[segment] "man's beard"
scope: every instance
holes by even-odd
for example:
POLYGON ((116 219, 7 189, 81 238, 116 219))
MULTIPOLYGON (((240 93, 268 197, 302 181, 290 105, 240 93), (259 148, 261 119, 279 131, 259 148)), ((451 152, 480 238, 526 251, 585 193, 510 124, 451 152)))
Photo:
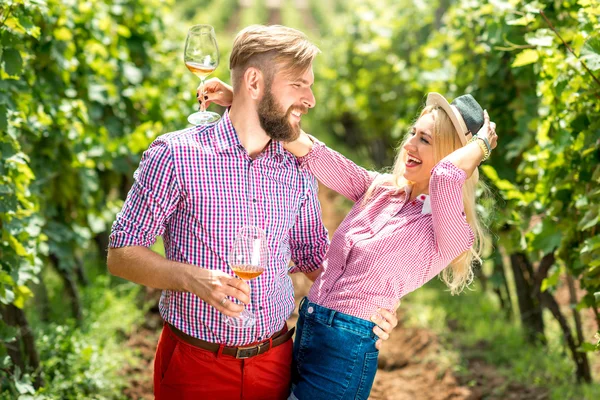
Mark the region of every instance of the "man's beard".
POLYGON ((271 139, 278 141, 289 142, 296 140, 300 134, 300 122, 296 125, 290 124, 290 115, 293 110, 297 110, 305 114, 307 110, 306 107, 298 107, 292 106, 285 112, 280 111, 282 107, 276 100, 271 91, 270 84, 265 89, 265 93, 258 106, 258 114, 261 127, 271 139))

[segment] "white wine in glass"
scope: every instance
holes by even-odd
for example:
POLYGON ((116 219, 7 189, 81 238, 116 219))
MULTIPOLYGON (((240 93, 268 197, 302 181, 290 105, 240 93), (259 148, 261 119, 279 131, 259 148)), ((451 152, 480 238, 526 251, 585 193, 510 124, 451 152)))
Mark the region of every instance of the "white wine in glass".
POLYGON ((185 62, 186 67, 195 75, 202 80, 202 81, 212 73, 216 68, 209 65, 209 66, 190 61, 189 62, 185 62))
POLYGON ((240 265, 232 265, 231 268, 236 275, 241 279, 247 281, 254 279, 261 275, 264 271, 263 267, 246 264, 240 265))
MULTIPOLYGON (((268 265, 269 251, 265 231, 257 226, 243 226, 238 233, 229 254, 229 265, 233 272, 241 279, 247 282, 260 276, 268 265)), ((248 328, 256 325, 256 318, 253 313, 248 310, 251 304, 248 304, 245 310, 236 318, 225 316, 224 318, 226 323, 237 328, 248 328)))
MULTIPOLYGON (((200 79, 203 87, 204 80, 217 68, 219 62, 219 53, 214 28, 209 25, 194 25, 189 30, 186 39, 184 53, 184 61, 187 68, 200 79)), ((219 121, 221 117, 217 113, 206 111, 203 105, 202 110, 188 116, 188 121, 194 125, 205 125, 212 124, 219 121)))

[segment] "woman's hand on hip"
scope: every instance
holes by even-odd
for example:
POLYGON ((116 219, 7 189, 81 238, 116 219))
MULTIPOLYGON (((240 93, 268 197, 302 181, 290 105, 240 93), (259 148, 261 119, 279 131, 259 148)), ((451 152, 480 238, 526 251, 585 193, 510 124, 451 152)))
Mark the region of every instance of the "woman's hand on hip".
POLYGON ((376 343, 376 348, 379 349, 384 341, 389 339, 391 333, 398 323, 398 320, 395 311, 391 312, 385 309, 378 309, 378 313, 377 313, 371 317, 371 321, 377 325, 373 329, 373 331, 379 338, 376 343))

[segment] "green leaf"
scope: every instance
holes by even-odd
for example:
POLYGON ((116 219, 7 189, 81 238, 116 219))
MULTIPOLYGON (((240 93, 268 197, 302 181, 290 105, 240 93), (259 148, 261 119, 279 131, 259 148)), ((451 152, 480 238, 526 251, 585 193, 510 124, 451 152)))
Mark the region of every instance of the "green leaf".
POLYGON ((584 342, 577 350, 580 352, 592 352, 596 351, 596 345, 592 344, 593 343, 584 342))
POLYGON ((585 63, 590 70, 595 71, 600 69, 600 37, 594 37, 587 40, 582 48, 581 53, 581 58, 585 63))
POLYGON ((20 75, 22 70, 22 59, 21 55, 19 51, 15 49, 6 49, 3 54, 4 68, 7 74, 12 75, 20 75))
POLYGON ((26 31, 28 35, 35 26, 29 17, 30 16, 24 15, 20 15, 18 18, 20 24, 26 31))
POLYGON ((527 65, 534 63, 538 61, 539 57, 538 51, 534 49, 527 49, 519 53, 513 62, 511 67, 519 67, 527 65))
POLYGON ((591 261, 588 266, 591 268, 594 268, 600 266, 600 258, 596 258, 591 261))
POLYGON ((600 183, 600 164, 598 165, 597 165, 594 171, 592 176, 592 180, 598 183, 600 183))
POLYGON ((143 79, 143 75, 141 70, 136 67, 133 63, 126 63, 123 68, 123 71, 124 75, 129 82, 134 85, 139 84, 143 79))
POLYGON ((554 39, 554 35, 550 30, 546 29, 540 29, 535 32, 534 36, 528 35, 525 39, 528 44, 540 47, 548 47, 552 46, 554 39))
POLYGON ((592 307, 594 306, 596 302, 594 298, 594 296, 589 293, 586 294, 586 295, 582 297, 582 298, 576 306, 575 309, 579 311, 583 310, 587 308, 592 307))
POLYGON ((57 40, 62 41, 68 41, 72 40, 73 36, 71 32, 68 28, 64 27, 61 27, 54 30, 54 36, 57 40))
POLYGON ((522 195, 510 181, 504 179, 500 179, 496 170, 492 166, 488 165, 483 165, 480 167, 482 171, 494 184, 503 194, 506 199, 516 199, 520 200, 524 197, 522 195))
POLYGON ((4 292, 0 294, 0 301, 4 304, 11 304, 14 300, 15 296, 13 291, 9 288, 4 288, 4 292))
POLYGON ((559 280, 561 272, 558 268, 554 273, 543 280, 542 283, 540 290, 544 292, 549 288, 555 287, 557 284, 559 280))
POLYGON ((29 394, 33 395, 35 394, 35 390, 31 382, 30 382, 24 375, 22 379, 15 379, 14 384, 15 382, 15 387, 19 393, 19 394, 24 395, 29 394))
POLYGON ((562 233, 560 230, 556 230, 554 223, 549 222, 545 221, 541 232, 535 236, 534 240, 532 241, 532 245, 534 248, 542 251, 544 255, 550 253, 555 249, 560 246, 562 238, 562 233))
POLYGON ((6 213, 15 209, 16 209, 18 203, 17 198, 15 194, 11 193, 12 194, 8 194, 0 196, 0 213, 6 213))
POLYGON ((5 105, 0 105, 0 131, 4 131, 8 128, 7 112, 8 111, 5 105))
POLYGON ((527 25, 535 19, 531 14, 526 14, 526 15, 516 19, 510 20, 506 20, 506 24, 510 26, 525 26, 527 25))
POLYGON ((7 235, 7 238, 9 243, 17 255, 22 257, 27 256, 27 252, 23 245, 14 237, 11 235, 7 235))
POLYGON ((15 295, 15 299, 13 303, 15 306, 21 309, 25 306, 25 302, 28 298, 33 297, 33 293, 32 292, 27 286, 22 285, 20 286, 16 286, 14 289, 15 295))
POLYGON ((594 296, 596 303, 599 303, 600 305, 600 292, 596 292, 595 291, 594 296))
POLYGON ((600 221, 600 213, 599 213, 597 208, 593 208, 589 210, 588 211, 581 220, 578 225, 578 229, 582 231, 584 231, 593 227, 600 221))
POLYGON ((581 247, 581 252, 582 254, 586 253, 591 252, 599 248, 600 248, 600 235, 596 235, 596 236, 586 239, 583 244, 584 244, 582 248, 581 247))
MULTIPOLYGON (((0 323, 0 341, 4 343, 6 343, 14 341, 16 337, 19 332, 18 328, 8 325, 4 323, 0 323)), ((5 364, 5 361, 0 363, 1 366, 1 364, 5 364)))

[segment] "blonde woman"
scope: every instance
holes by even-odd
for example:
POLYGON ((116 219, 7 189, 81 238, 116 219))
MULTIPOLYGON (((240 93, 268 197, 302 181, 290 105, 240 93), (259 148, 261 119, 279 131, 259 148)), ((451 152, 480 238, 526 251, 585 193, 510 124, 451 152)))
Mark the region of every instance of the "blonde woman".
MULTIPOLYGON (((452 293, 459 293, 472 281, 472 262, 480 257, 485 233, 475 211, 478 165, 487 158, 497 142, 494 122, 490 123, 488 115, 470 95, 459 96, 451 105, 438 93, 429 93, 427 104, 402 144, 392 174, 381 174, 364 169, 303 132, 297 140, 285 144, 286 149, 296 156, 302 168, 306 168, 324 184, 353 201, 355 205, 335 232, 319 276, 301 305, 294 346, 293 388, 289 399, 367 399, 377 370, 376 327, 371 316, 379 309, 394 309, 399 299, 420 287, 440 273, 452 293)), ((214 95, 210 94, 204 100, 214 100, 214 95)))

